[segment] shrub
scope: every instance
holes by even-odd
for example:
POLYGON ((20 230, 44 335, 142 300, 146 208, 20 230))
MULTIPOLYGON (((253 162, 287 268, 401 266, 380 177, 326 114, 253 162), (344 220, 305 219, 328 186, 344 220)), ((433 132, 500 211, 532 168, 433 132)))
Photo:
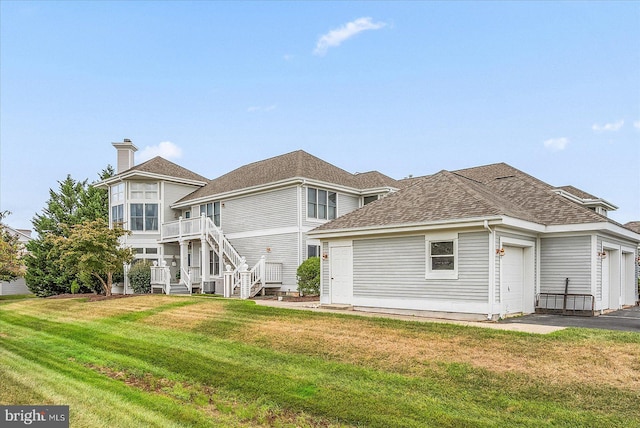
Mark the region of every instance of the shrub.
POLYGON ((128 273, 129 282, 135 293, 140 294, 150 293, 151 289, 151 262, 146 260, 139 260, 131 267, 128 273))
POLYGON ((320 295, 320 257, 310 257, 301 264, 297 269, 298 291, 303 295, 320 295))

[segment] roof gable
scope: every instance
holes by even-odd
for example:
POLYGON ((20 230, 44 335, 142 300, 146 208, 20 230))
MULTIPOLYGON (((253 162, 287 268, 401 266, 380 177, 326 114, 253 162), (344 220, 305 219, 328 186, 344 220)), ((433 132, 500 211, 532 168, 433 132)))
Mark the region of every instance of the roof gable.
POLYGON ((136 165, 129 169, 124 171, 120 175, 129 174, 133 172, 144 172, 154 174, 162 175, 175 178, 187 180, 199 181, 207 183, 208 179, 187 169, 165 159, 159 156, 157 156, 143 163, 136 165))

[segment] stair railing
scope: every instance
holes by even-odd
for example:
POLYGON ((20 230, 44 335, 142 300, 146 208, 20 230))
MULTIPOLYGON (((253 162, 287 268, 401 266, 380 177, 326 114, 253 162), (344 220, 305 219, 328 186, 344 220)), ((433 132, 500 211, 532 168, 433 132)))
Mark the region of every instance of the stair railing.
POLYGON ((212 239, 218 247, 220 255, 225 256, 234 269, 236 269, 243 263, 242 258, 224 235, 222 229, 215 225, 215 223, 209 218, 203 215, 200 220, 204 223, 203 229, 208 237, 212 239))
POLYGON ((190 294, 192 293, 192 284, 188 269, 185 269, 184 267, 180 267, 181 273, 180 282, 185 285, 188 289, 190 294))

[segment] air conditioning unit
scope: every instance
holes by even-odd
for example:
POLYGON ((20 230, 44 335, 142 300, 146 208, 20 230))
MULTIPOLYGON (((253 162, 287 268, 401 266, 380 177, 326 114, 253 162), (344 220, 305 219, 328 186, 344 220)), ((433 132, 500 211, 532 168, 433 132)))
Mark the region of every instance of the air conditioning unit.
POLYGON ((216 290, 215 291, 216 286, 216 282, 217 281, 214 280, 210 281, 203 281, 203 293, 208 294, 214 294, 216 290))

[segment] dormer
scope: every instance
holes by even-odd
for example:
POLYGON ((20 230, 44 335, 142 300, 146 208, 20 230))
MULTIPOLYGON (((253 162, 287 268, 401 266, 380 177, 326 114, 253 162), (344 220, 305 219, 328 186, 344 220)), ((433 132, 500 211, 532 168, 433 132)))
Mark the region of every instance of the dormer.
POLYGON ((609 211, 615 211, 618 207, 603 199, 587 193, 572 186, 563 186, 554 189, 554 192, 570 200, 596 212, 606 217, 609 211))

